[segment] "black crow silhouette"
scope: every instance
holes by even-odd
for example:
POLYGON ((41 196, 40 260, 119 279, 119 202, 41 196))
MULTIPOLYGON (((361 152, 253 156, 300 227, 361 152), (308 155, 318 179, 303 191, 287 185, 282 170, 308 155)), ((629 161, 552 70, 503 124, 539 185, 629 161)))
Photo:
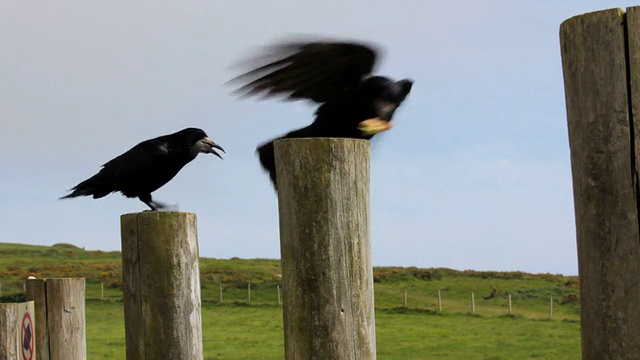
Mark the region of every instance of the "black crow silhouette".
POLYGON ((265 97, 280 96, 287 100, 309 100, 320 105, 315 112, 315 120, 309 126, 296 130, 257 146, 257 151, 262 167, 268 172, 275 189, 277 190, 273 142, 281 138, 336 137, 370 139, 376 134, 389 129, 394 112, 402 104, 412 87, 413 81, 409 79, 394 81, 386 77, 372 75, 376 61, 378 51, 371 46, 360 43, 328 41, 291 41, 277 44, 270 47, 268 52, 248 61, 245 65, 249 65, 253 69, 229 81, 243 84, 235 92, 245 97, 259 95, 265 97))
POLYGON ((101 198, 111 193, 119 191, 125 196, 131 198, 136 197, 150 207, 154 211, 166 207, 166 205, 152 200, 151 193, 169 182, 184 166, 190 162, 200 153, 210 153, 222 158, 214 149, 224 152, 223 148, 210 139, 203 130, 196 128, 187 128, 175 133, 144 141, 140 143, 121 155, 102 165, 102 169, 95 175, 72 188, 71 193, 59 199, 63 199, 81 196, 91 196, 95 199, 101 198))

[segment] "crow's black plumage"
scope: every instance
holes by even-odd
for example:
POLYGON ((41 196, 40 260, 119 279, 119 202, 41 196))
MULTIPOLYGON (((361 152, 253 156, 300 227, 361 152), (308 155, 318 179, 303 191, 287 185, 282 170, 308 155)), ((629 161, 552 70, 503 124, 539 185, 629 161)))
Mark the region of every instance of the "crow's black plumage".
POLYGON ((277 189, 275 169, 273 141, 283 138, 326 137, 342 137, 370 139, 377 133, 388 130, 394 113, 409 93, 414 82, 408 79, 394 81, 386 77, 372 75, 376 61, 378 51, 371 46, 360 43, 325 41, 298 41, 281 43, 270 48, 270 52, 248 61, 253 69, 235 78, 231 82, 239 82, 243 84, 236 92, 246 96, 263 95, 264 97, 281 96, 288 100, 310 100, 320 105, 315 112, 315 120, 308 126, 291 132, 258 146, 257 150, 262 167, 268 172, 275 188, 277 189))
POLYGON ((195 128, 187 128, 172 134, 162 136, 141 142, 126 152, 104 164, 97 174, 75 186, 68 195, 61 197, 61 199, 83 196, 91 196, 95 199, 101 198, 111 193, 119 191, 125 196, 130 198, 137 197, 153 210, 164 208, 163 204, 152 200, 151 193, 169 182, 180 170, 200 153, 210 153, 222 158, 214 149, 218 149, 224 152, 223 148, 210 139, 203 130, 195 128))

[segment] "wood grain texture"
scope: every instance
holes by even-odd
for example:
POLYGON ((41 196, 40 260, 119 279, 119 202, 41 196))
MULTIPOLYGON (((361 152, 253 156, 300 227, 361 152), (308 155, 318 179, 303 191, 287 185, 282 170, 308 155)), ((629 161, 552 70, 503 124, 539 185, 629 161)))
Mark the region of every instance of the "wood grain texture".
POLYGON ((198 245, 196 215, 191 213, 167 212, 144 212, 121 215, 121 227, 123 258, 123 286, 124 292, 127 359, 145 360, 162 359, 203 359, 198 245))
POLYGON ((21 356, 19 353, 19 344, 15 334, 20 330, 18 321, 19 305, 12 303, 0 303, 0 360, 18 360, 21 356))
POLYGON ((370 144, 367 140, 323 138, 307 139, 283 139, 275 142, 275 152, 278 187, 284 307, 285 359, 376 359, 376 353, 372 263, 371 258, 369 196, 370 144))
POLYGON ((86 359, 86 337, 85 314, 85 278, 53 278, 46 281, 47 322, 49 330, 49 353, 52 360, 60 359, 77 360, 82 360, 86 359))
POLYGON ((35 313, 35 319, 36 355, 36 359, 41 360, 47 360, 50 358, 49 353, 49 342, 47 320, 46 287, 46 279, 31 279, 26 281, 26 301, 34 301, 35 313))
MULTIPOLYGON (((640 308, 637 303, 640 298, 640 246, 636 186, 637 172, 634 122, 631 118, 628 92, 627 61, 624 12, 618 8, 572 17, 560 26, 560 34, 571 157, 577 237, 581 298, 582 359, 636 359, 640 353, 640 308)), ((637 70, 638 61, 634 60, 630 67, 637 70)), ((632 31, 637 35, 637 28, 632 31)))

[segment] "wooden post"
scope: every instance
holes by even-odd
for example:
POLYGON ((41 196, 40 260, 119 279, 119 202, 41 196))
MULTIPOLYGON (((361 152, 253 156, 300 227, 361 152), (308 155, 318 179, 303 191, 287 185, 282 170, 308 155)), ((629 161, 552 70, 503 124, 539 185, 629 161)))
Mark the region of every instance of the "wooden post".
POLYGON ((475 299, 474 292, 472 292, 471 295, 471 312, 472 314, 475 313, 475 299))
POLYGON ((196 215, 191 213, 149 211, 140 213, 126 214, 121 216, 121 229, 123 264, 123 295, 125 315, 126 349, 126 356, 128 360, 176 359, 203 359, 202 344, 201 309, 199 267, 196 215))
POLYGON ((508 294, 508 314, 511 315, 512 315, 512 299, 511 294, 508 294))
POLYGON ((18 313, 19 313, 19 303, 0 303, 0 358, 10 360, 17 360, 23 357, 19 353, 19 341, 17 340, 16 333, 20 330, 19 325, 18 313))
POLYGON ((85 301, 85 278, 54 278, 52 279, 46 279, 47 324, 49 329, 48 333, 49 337, 49 352, 51 360, 60 359, 79 360, 86 359, 85 301))
POLYGON ((640 7, 628 8, 626 15, 622 9, 605 10, 574 17, 563 22, 560 28, 560 34, 572 171, 580 285, 582 354, 583 359, 635 359, 640 353, 640 308, 637 303, 640 298, 640 250, 638 212, 639 201, 638 162, 639 129, 637 116, 640 112, 640 7))
POLYGON ((442 312, 442 305, 441 294, 441 290, 438 290, 438 308, 439 312, 442 312))
POLYGON ((367 140, 323 138, 283 139, 275 142, 275 160, 277 173, 284 299, 285 359, 376 359, 374 306, 369 215, 369 178, 370 144, 367 140))
POLYGON ((104 299, 104 284, 105 283, 101 282, 101 299, 104 299))
POLYGON ((49 340, 47 316, 47 301, 45 283, 46 279, 28 279, 26 282, 26 301, 34 301, 35 313, 35 323, 37 324, 35 328, 36 346, 36 360, 46 360, 50 359, 49 348, 49 340))
POLYGON ((249 282, 247 290, 247 303, 250 304, 251 302, 251 286, 249 282))
POLYGON ((549 314, 548 319, 550 320, 552 319, 553 309, 553 297, 550 297, 549 306, 549 314))
POLYGON ((84 278, 51 278, 49 279, 30 279, 25 282, 27 300, 34 301, 35 309, 35 320, 36 358, 44 360, 53 359, 60 359, 79 360, 86 359, 86 342, 85 297, 86 286, 84 278))
POLYGON ((223 301, 223 292, 222 283, 219 283, 219 302, 222 303, 223 301))

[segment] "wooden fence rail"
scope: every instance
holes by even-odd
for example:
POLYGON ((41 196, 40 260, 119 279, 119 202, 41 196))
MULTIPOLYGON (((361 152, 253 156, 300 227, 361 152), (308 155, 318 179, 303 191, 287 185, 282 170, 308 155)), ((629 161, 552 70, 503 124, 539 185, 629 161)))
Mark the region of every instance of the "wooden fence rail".
POLYGON ((638 150, 640 130, 637 117, 640 113, 640 8, 632 7, 625 12, 620 9, 605 10, 574 17, 563 22, 560 28, 560 36, 571 159, 577 238, 580 287, 582 354, 583 359, 637 359, 640 354, 640 266, 639 213, 638 150))

